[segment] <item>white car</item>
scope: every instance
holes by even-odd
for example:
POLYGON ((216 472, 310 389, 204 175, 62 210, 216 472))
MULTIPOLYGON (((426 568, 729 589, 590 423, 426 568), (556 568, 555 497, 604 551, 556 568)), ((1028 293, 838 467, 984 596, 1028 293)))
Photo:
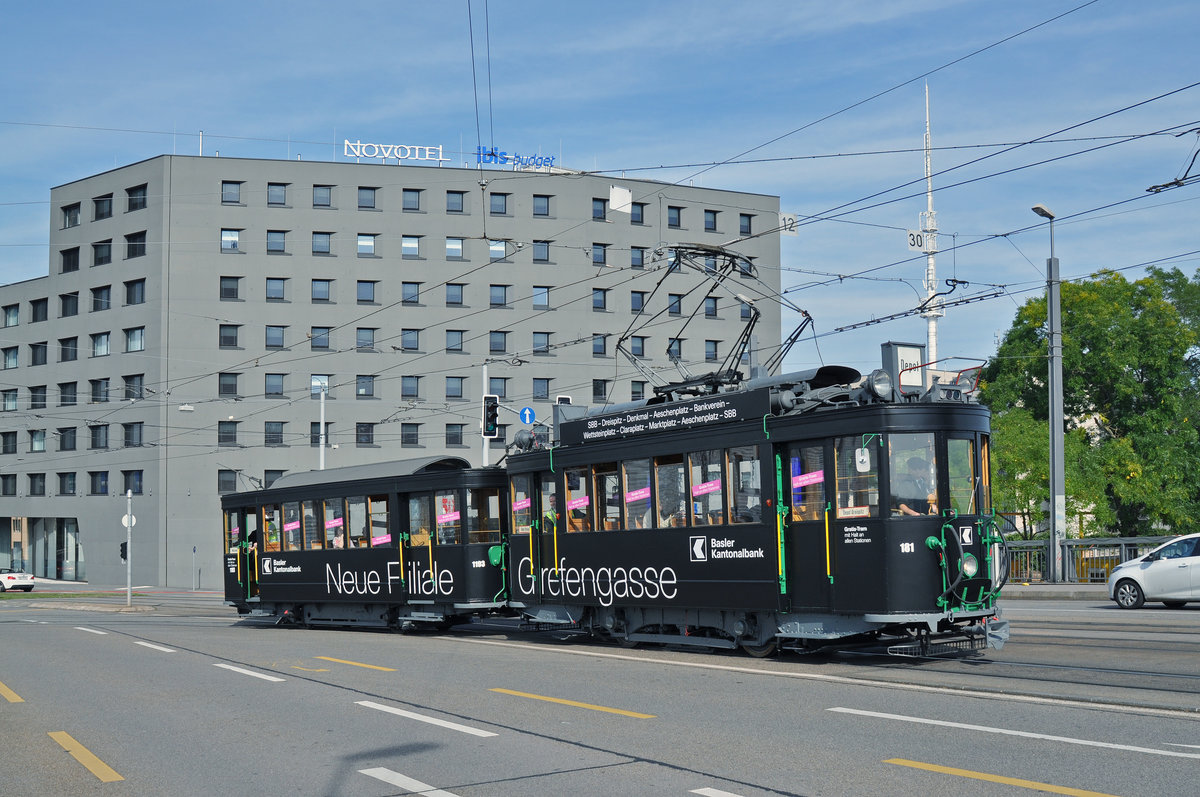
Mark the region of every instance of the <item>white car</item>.
POLYGON ((1143 555, 1125 562, 1113 569, 1107 581, 1108 594, 1121 608, 1134 609, 1142 607, 1146 601, 1160 601, 1170 608, 1178 608, 1190 601, 1200 601, 1200 534, 1191 534, 1168 542, 1143 555))
POLYGON ((23 572, 9 568, 0 568, 0 594, 10 589, 17 589, 31 592, 34 587, 34 576, 23 572))

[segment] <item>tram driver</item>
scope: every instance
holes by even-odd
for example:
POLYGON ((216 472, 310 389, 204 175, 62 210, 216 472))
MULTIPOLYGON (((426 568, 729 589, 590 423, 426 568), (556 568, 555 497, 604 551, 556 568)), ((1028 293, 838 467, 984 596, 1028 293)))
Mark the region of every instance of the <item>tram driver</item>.
POLYGON ((893 503, 897 512, 904 515, 913 516, 932 514, 937 514, 936 494, 929 478, 930 470, 928 462, 923 457, 913 456, 906 461, 907 473, 896 477, 893 481, 892 490, 893 503))

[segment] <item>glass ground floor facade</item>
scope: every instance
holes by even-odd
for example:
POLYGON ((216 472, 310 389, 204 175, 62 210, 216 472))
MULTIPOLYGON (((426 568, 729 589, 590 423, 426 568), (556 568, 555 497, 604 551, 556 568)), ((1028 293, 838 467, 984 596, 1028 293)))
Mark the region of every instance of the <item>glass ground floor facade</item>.
POLYGON ((84 555, 76 518, 9 517, 0 519, 0 566, 23 570, 41 578, 71 581, 86 581, 84 555))

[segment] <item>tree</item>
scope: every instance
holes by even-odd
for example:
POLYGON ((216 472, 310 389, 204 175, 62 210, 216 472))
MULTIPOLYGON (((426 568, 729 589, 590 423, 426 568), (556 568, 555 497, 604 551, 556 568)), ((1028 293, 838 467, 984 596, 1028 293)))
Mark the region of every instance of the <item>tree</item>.
MULTIPOLYGON (((1085 282, 1062 284, 1064 402, 1067 472, 1068 526, 1129 536, 1160 533, 1163 527, 1180 528, 1200 517, 1196 476, 1200 475, 1197 426, 1200 415, 1195 364, 1190 359, 1198 335, 1166 295, 1197 299, 1194 306, 1200 309, 1200 287, 1184 281, 1169 282, 1157 274, 1131 283, 1115 273, 1105 272, 1085 282)), ((1048 417, 1046 307, 1044 296, 1026 302, 985 370, 983 399, 993 409, 998 463, 1009 459, 997 450, 1007 441, 1032 458, 1033 423, 1045 430, 1048 417)), ((1004 510, 1003 499, 1040 521, 1047 455, 1042 448, 1040 469, 999 467, 994 485, 999 509, 1004 510), (1027 509, 1037 493, 1037 510, 1027 509), (1016 485, 1009 479, 1032 483, 1016 485)))

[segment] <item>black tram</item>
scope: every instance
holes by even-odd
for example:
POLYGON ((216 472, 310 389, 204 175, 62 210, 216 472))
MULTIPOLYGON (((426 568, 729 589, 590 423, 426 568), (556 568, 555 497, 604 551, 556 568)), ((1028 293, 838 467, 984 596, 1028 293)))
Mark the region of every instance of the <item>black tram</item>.
POLYGON ((653 642, 742 649, 763 656, 779 647, 810 648, 850 639, 884 645, 898 655, 976 649, 1004 643, 1006 624, 997 618, 995 603, 1005 568, 996 561, 1003 541, 991 511, 988 480, 989 413, 958 386, 936 386, 916 396, 896 393, 882 370, 863 381, 854 369, 832 366, 683 400, 640 403, 566 422, 560 426, 560 446, 508 457, 513 529, 508 543, 509 605, 538 622, 578 624, 626 643, 653 642))
POLYGON ((501 468, 471 468, 467 461, 450 456, 287 474, 267 489, 224 496, 225 599, 242 613, 269 615, 307 625, 327 624, 399 627, 408 625, 444 627, 505 606, 504 571, 489 560, 489 552, 507 536, 506 477, 501 468))

